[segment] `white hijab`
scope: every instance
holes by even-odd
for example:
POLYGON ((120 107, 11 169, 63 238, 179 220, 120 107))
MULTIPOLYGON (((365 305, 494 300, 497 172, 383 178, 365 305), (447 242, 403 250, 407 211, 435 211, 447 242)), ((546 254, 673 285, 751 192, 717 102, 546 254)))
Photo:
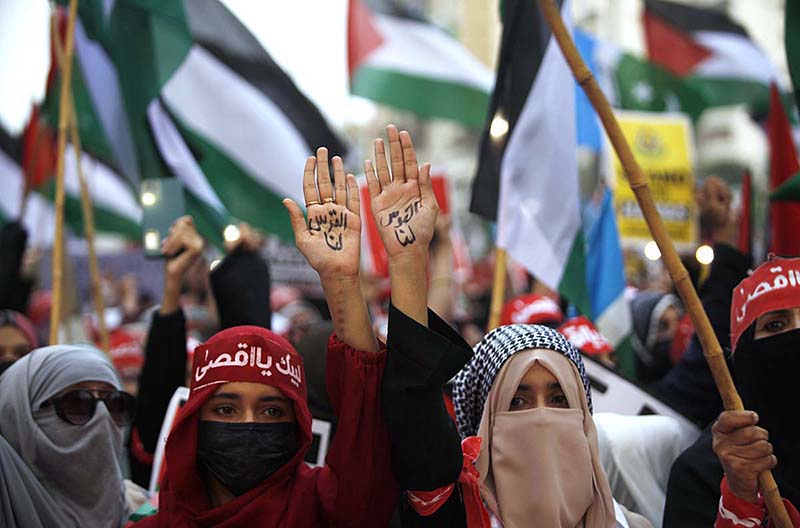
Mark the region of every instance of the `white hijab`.
POLYGON ((58 417, 53 406, 41 407, 43 403, 71 385, 86 381, 105 382, 120 390, 121 385, 114 369, 102 353, 89 345, 57 345, 37 349, 15 362, 0 378, 0 509, 0 523, 10 527, 64 526, 91 527, 120 527, 126 519, 123 478, 118 462, 118 455, 122 448, 122 429, 113 422, 104 404, 99 402, 93 418, 82 427, 69 424, 58 417))

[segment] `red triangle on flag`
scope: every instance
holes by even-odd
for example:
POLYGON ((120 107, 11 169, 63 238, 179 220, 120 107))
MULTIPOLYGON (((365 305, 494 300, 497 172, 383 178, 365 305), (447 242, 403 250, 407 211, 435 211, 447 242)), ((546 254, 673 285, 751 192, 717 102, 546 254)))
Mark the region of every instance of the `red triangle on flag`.
POLYGON ((692 73, 698 64, 712 55, 712 51, 695 40, 690 35, 670 24, 656 14, 645 9, 643 19, 648 54, 651 61, 679 76, 685 76, 692 73))
POLYGON ((383 38, 376 25, 373 15, 367 6, 360 0, 350 0, 348 16, 348 69, 350 76, 360 66, 369 55, 383 43, 383 38))

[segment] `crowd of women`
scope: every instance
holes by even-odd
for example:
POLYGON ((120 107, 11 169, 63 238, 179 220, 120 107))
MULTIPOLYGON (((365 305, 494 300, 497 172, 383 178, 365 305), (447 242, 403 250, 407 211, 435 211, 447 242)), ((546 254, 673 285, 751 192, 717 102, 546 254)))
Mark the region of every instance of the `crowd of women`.
MULTIPOLYGON (((11 527, 100 527, 133 525, 139 527, 385 527, 649 527, 653 522, 615 499, 601 458, 590 385, 580 350, 552 326, 511 322, 486 334, 474 348, 428 306, 428 258, 438 212, 428 164, 419 165, 409 133, 388 126, 388 152, 383 138, 374 140, 374 159, 364 162, 372 211, 389 263, 390 300, 386 339, 376 335, 360 280, 361 210, 356 180, 324 147, 306 161, 302 182, 306 213, 293 200, 284 200, 299 249, 319 276, 333 325, 324 356, 304 354, 270 328, 269 273, 244 225, 242 239, 213 271, 211 281, 222 330, 195 347, 186 371, 186 317, 178 300, 182 281, 203 247, 190 218, 177 220, 162 249, 168 256, 164 299, 152 316, 137 398, 127 393, 106 355, 90 345, 56 345, 37 348, 35 332, 21 316, 6 311, 0 320, 0 355, 5 369, 0 378, 0 525, 11 527), (172 391, 188 381, 189 395, 168 435, 159 490, 153 497, 125 477, 147 481, 160 427, 172 391), (313 467, 305 462, 312 445, 312 419, 328 411, 336 426, 324 465, 313 467), (146 504, 151 515, 131 517, 146 504)), ((800 470, 792 384, 800 358, 800 259, 774 258, 726 291, 735 379, 747 410, 721 412, 703 436, 675 463, 669 485, 664 526, 748 527, 770 525, 757 477, 760 471, 772 468, 794 525, 800 527, 800 470), (708 493, 691 493, 705 478, 713 489, 708 493)), ((647 300, 658 321, 673 301, 647 300)), ((659 390, 670 393, 670 379, 664 377, 659 390)), ((675 387, 692 379, 678 372, 675 387)))

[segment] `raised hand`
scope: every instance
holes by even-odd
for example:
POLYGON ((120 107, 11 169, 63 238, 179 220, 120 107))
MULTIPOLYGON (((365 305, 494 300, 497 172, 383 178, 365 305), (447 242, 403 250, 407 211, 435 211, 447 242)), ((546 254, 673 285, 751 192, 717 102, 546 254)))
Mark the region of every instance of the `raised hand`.
POLYGON ((165 263, 165 281, 164 292, 160 312, 165 315, 177 310, 181 287, 188 270, 202 254, 204 241, 195 228, 192 217, 187 215, 176 220, 171 227, 168 235, 162 243, 162 253, 168 257, 165 263))
POLYGON ((316 157, 309 157, 306 161, 303 178, 303 188, 308 214, 307 223, 301 209, 293 200, 287 198, 283 202, 290 216, 297 246, 309 263, 323 279, 327 277, 358 277, 360 260, 360 233, 361 227, 359 194, 356 180, 352 174, 345 174, 341 158, 337 156, 332 159, 333 171, 333 182, 330 176, 327 148, 322 147, 317 150, 316 157))
POLYGON ((410 135, 405 131, 399 132, 394 125, 388 125, 387 130, 391 163, 391 171, 387 163, 384 141, 379 138, 374 141, 375 164, 369 161, 365 162, 365 168, 371 200, 371 207, 381 238, 390 260, 403 254, 426 255, 434 232, 438 208, 430 180, 430 164, 424 164, 420 169, 410 135))

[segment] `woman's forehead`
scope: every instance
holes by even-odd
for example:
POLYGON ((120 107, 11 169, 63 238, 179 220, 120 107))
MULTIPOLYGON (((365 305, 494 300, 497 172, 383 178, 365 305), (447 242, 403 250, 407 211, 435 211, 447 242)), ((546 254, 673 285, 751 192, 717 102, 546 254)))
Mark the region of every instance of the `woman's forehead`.
POLYGON ((115 390, 115 387, 109 383, 101 381, 96 381, 88 380, 77 383, 71 385, 63 390, 62 392, 68 392, 72 390, 82 389, 89 390, 115 390))
POLYGON ((249 382, 230 382, 219 385, 213 395, 224 394, 235 394, 241 396, 263 397, 268 396, 272 396, 285 397, 281 390, 276 387, 271 385, 249 382))

